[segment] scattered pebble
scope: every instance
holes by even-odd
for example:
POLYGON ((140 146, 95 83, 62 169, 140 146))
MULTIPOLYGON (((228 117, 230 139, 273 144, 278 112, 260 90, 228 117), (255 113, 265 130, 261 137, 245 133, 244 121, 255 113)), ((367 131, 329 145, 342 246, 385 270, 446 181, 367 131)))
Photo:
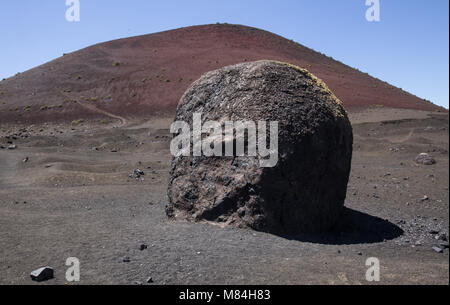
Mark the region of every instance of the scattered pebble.
POLYGON ((426 153, 421 153, 415 158, 415 162, 418 164, 427 165, 432 165, 436 164, 436 161, 430 154, 426 153))
POLYGON ((435 252, 439 253, 443 253, 443 249, 439 247, 435 246, 432 247, 432 248, 435 252))
POLYGON ((449 247, 449 242, 447 241, 439 241, 438 244, 439 247, 443 249, 448 249, 449 247))
POLYGON ((41 282, 49 280, 53 278, 54 274, 53 268, 46 266, 48 267, 43 267, 31 272, 30 276, 33 281, 41 282))
POLYGON ((448 239, 447 235, 442 233, 443 234, 439 234, 434 237, 438 240, 439 240, 447 242, 448 240, 448 239))
POLYGON ((129 175, 130 178, 135 178, 137 180, 141 178, 141 177, 145 175, 145 173, 141 170, 139 169, 135 169, 132 174, 129 175))

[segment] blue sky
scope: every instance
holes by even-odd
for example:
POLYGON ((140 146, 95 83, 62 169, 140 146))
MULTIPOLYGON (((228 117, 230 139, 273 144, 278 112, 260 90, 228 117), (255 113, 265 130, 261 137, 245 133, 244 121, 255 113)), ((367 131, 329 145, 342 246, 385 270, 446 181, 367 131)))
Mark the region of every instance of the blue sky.
POLYGON ((449 100, 449 0, 381 0, 380 22, 368 22, 365 17, 367 7, 364 0, 279 0, 275 1, 255 0, 188 0, 126 0, 79 0, 81 5, 81 21, 70 23, 65 20, 66 0, 0 0, 0 79, 22 72, 60 56, 93 44, 114 39, 162 31, 186 26, 222 22, 248 25, 264 29, 286 37, 325 54, 421 97, 448 108, 449 100))

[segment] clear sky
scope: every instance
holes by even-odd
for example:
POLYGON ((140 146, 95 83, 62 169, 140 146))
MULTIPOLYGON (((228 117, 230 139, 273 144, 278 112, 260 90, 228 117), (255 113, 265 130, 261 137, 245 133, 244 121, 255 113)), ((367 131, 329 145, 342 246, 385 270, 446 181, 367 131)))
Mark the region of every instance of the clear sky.
POLYGON ((0 79, 22 72, 67 53, 104 41, 167 30, 186 26, 222 22, 247 25, 267 30, 286 37, 325 54, 421 97, 448 108, 449 100, 449 0, 380 0, 380 22, 367 22, 365 0, 188 0, 80 0, 80 22, 67 22, 66 17, 66 0, 0 0, 0 79))

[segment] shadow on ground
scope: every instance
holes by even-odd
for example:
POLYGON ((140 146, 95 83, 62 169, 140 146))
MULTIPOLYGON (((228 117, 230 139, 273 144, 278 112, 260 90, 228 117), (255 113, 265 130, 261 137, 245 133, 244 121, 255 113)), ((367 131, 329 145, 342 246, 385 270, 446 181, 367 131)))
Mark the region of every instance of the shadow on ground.
POLYGON ((354 210, 348 208, 344 208, 342 215, 340 219, 331 232, 316 234, 302 234, 293 236, 279 235, 279 237, 306 242, 335 245, 375 243, 391 240, 403 235, 404 231, 399 227, 389 221, 354 210))

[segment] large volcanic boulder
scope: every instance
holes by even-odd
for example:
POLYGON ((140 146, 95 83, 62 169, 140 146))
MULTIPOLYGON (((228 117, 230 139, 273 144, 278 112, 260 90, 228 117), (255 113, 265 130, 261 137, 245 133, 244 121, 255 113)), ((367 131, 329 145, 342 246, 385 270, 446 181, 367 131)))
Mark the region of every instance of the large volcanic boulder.
MULTIPOLYGON (((201 113, 201 122, 216 121, 222 124, 227 121, 267 121, 267 140, 269 136, 269 122, 278 122, 278 161, 274 167, 263 166, 261 161, 268 158, 260 156, 238 156, 235 148, 233 157, 221 157, 193 156, 192 149, 194 144, 191 136, 191 154, 173 158, 168 191, 169 203, 166 208, 167 215, 171 218, 193 221, 208 221, 226 225, 230 224, 278 234, 291 234, 327 231, 334 225, 343 208, 351 164, 353 139, 352 128, 342 104, 327 87, 324 83, 305 70, 289 64, 271 61, 259 61, 235 65, 206 73, 187 90, 179 103, 175 121, 185 121, 192 127, 194 113, 201 113)), ((223 143, 236 142, 237 131, 231 138, 223 137, 223 143)), ((245 144, 252 143, 247 135, 245 144)))

